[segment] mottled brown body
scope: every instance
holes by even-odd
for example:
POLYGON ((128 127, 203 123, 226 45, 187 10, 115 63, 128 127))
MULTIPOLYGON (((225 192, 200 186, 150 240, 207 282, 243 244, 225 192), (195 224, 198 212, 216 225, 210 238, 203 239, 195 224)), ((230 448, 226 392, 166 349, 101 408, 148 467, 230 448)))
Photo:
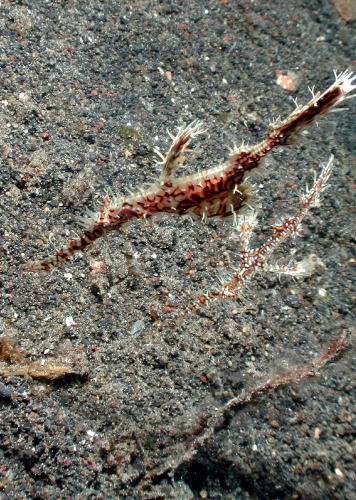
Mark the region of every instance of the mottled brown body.
POLYGON ((109 232, 116 230, 133 218, 149 218, 156 214, 165 212, 179 215, 190 214, 202 217, 228 216, 238 212, 249 197, 249 189, 242 184, 242 179, 247 171, 257 167, 258 160, 241 170, 240 166, 210 176, 210 171, 205 171, 198 175, 184 177, 183 179, 175 179, 166 186, 155 185, 147 193, 134 195, 123 200, 120 208, 105 202, 99 213, 99 220, 89 229, 82 232, 77 239, 69 241, 67 246, 40 262, 33 263, 30 270, 49 270, 52 266, 70 258, 75 252, 83 250, 97 239, 109 232), (238 191, 234 192, 235 186, 238 186, 238 191))
POLYGON ((198 121, 185 128, 180 129, 166 155, 160 155, 162 159, 162 174, 160 180, 145 192, 141 192, 115 200, 106 200, 96 216, 90 220, 89 227, 79 235, 77 239, 69 241, 65 247, 49 257, 30 266, 30 270, 48 270, 53 266, 70 257, 73 253, 83 250, 93 242, 110 231, 117 230, 132 218, 149 218, 155 214, 163 212, 181 215, 192 214, 203 218, 219 216, 223 217, 239 213, 250 197, 250 189, 244 183, 247 174, 258 167, 261 159, 275 147, 287 144, 290 137, 298 132, 300 128, 311 123, 318 116, 324 114, 341 102, 348 91, 349 74, 344 73, 322 94, 313 95, 313 99, 305 107, 299 107, 283 121, 277 121, 269 127, 267 137, 254 147, 242 147, 232 152, 228 162, 197 174, 176 178, 172 175, 191 139, 203 132, 202 125, 198 121))

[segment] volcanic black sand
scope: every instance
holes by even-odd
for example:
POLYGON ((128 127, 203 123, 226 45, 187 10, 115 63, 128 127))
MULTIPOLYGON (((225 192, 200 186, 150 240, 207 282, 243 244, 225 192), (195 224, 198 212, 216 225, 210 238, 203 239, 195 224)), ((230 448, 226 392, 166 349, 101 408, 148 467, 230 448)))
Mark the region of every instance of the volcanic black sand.
POLYGON ((121 194, 158 178, 159 170, 153 148, 168 149, 170 132, 198 117, 209 128, 186 157, 182 173, 210 167, 228 156, 228 147, 243 140, 254 143, 261 139, 270 120, 294 110, 293 97, 302 103, 310 100, 309 86, 324 91, 334 80, 332 70, 354 69, 354 23, 343 20, 328 0, 262 1, 212 0, 202 1, 18 0, 1 2, 1 34, 0 307, 1 347, 0 410, 0 499, 176 498, 181 499, 353 499, 356 472, 353 450, 353 372, 350 334, 348 348, 316 376, 262 394, 228 412, 206 439, 193 450, 191 444, 209 429, 214 415, 231 398, 274 376, 309 362, 341 331, 351 329, 353 247, 352 208, 355 124, 353 100, 346 112, 329 115, 294 144, 270 153, 261 172, 251 180, 258 189, 260 223, 254 243, 262 243, 276 220, 297 210, 299 199, 321 163, 335 154, 335 168, 321 204, 306 218, 300 237, 284 246, 274 259, 285 264, 315 254, 318 265, 311 277, 296 281, 270 273, 252 279, 241 301, 215 301, 202 309, 195 298, 212 287, 238 263, 239 236, 230 220, 213 219, 205 222, 187 217, 162 216, 149 221, 137 220, 105 238, 50 273, 28 273, 23 266, 59 248, 80 229, 80 217, 97 207, 108 189, 121 194), (278 71, 297 79, 297 90, 286 90, 276 83, 278 71), (49 366, 61 376, 52 381, 49 366))

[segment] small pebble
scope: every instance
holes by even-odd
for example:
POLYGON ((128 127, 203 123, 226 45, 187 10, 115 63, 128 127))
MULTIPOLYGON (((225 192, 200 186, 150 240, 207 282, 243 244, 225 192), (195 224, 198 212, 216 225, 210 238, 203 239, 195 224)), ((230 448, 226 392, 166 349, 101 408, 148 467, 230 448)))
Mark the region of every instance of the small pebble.
POLYGON ((11 399, 13 395, 13 393, 11 389, 6 385, 4 383, 0 382, 0 398, 5 399, 11 399))
POLYGON ((276 83, 281 87, 286 90, 292 91, 296 91, 299 86, 300 82, 300 76, 295 72, 291 71, 287 70, 289 71, 276 71, 276 74, 277 78, 276 83))
POLYGON ((133 325, 131 330, 130 333, 132 335, 136 334, 145 328, 145 324, 143 320, 137 320, 133 325))

